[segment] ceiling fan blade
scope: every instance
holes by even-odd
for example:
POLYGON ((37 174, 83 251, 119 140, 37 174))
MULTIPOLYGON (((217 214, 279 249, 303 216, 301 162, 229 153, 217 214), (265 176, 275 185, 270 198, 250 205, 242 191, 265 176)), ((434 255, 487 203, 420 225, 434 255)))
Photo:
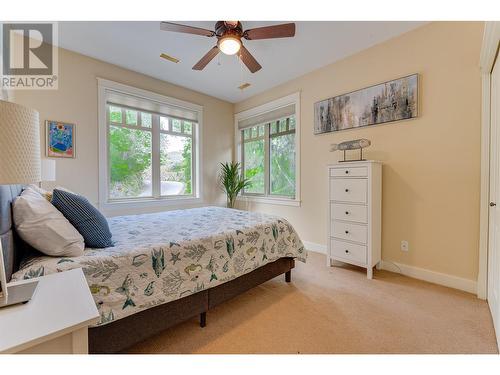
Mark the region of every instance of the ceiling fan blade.
POLYGON ((254 40, 276 38, 280 38, 291 37, 295 36, 295 23, 286 23, 288 24, 283 24, 258 28, 246 30, 243 35, 244 38, 248 40, 254 40))
POLYGON ((204 36, 211 37, 215 36, 215 32, 210 30, 205 29, 196 27, 173 23, 167 22, 160 22, 160 30, 167 31, 183 33, 199 35, 204 36))
POLYGON ((262 68, 260 64, 257 61, 243 45, 242 45, 239 53, 240 57, 243 62, 252 73, 256 72, 262 68))
POLYGON ((215 46, 207 52, 192 68, 194 70, 203 70, 208 63, 219 53, 219 47, 215 46))

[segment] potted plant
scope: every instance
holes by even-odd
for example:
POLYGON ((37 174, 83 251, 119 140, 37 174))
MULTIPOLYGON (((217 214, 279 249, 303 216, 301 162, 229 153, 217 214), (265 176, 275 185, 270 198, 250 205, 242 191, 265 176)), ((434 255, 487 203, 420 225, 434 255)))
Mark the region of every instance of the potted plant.
POLYGON ((240 163, 230 162, 221 163, 221 170, 219 176, 219 182, 222 189, 226 194, 227 198, 227 208, 234 208, 235 203, 237 197, 241 190, 250 185, 250 179, 245 179, 240 171, 240 163))

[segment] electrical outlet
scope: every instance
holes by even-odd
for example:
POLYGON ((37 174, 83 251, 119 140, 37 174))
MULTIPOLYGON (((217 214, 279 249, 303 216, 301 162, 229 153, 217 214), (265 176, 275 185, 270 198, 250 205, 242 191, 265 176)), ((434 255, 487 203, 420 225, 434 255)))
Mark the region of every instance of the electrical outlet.
POLYGON ((408 252, 409 250, 409 245, 408 241, 404 240, 402 241, 401 242, 401 251, 403 251, 408 252))

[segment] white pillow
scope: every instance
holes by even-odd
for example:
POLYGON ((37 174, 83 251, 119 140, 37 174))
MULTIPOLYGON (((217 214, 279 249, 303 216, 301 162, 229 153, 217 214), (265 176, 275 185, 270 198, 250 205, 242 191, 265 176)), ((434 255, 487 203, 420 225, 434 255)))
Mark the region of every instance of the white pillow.
MULTIPOLYGON (((31 184, 26 187, 33 190, 42 196, 48 201, 51 202, 53 194, 53 190, 48 191, 40 187, 35 184, 31 184)), ((74 193, 68 189, 64 188, 65 187, 56 186, 55 190, 56 189, 64 191, 75 194, 76 193, 74 193)))
POLYGON ((24 190, 29 189, 33 190, 43 196, 47 194, 48 192, 48 191, 42 188, 35 184, 29 184, 24 190))
POLYGON ((48 201, 34 189, 28 187, 22 192, 21 196, 17 197, 13 204, 13 216, 16 229, 19 235, 23 240, 34 248, 47 255, 52 256, 58 256, 73 257, 83 255, 84 245, 84 239, 80 234, 64 216, 48 201))

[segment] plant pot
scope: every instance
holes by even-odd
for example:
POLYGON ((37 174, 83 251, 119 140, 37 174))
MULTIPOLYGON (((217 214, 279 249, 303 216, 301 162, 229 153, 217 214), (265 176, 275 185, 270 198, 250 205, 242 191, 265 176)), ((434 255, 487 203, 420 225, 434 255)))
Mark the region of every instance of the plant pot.
POLYGON ((229 199, 231 198, 227 198, 227 202, 226 204, 227 208, 234 208, 236 199, 235 198, 229 199))

